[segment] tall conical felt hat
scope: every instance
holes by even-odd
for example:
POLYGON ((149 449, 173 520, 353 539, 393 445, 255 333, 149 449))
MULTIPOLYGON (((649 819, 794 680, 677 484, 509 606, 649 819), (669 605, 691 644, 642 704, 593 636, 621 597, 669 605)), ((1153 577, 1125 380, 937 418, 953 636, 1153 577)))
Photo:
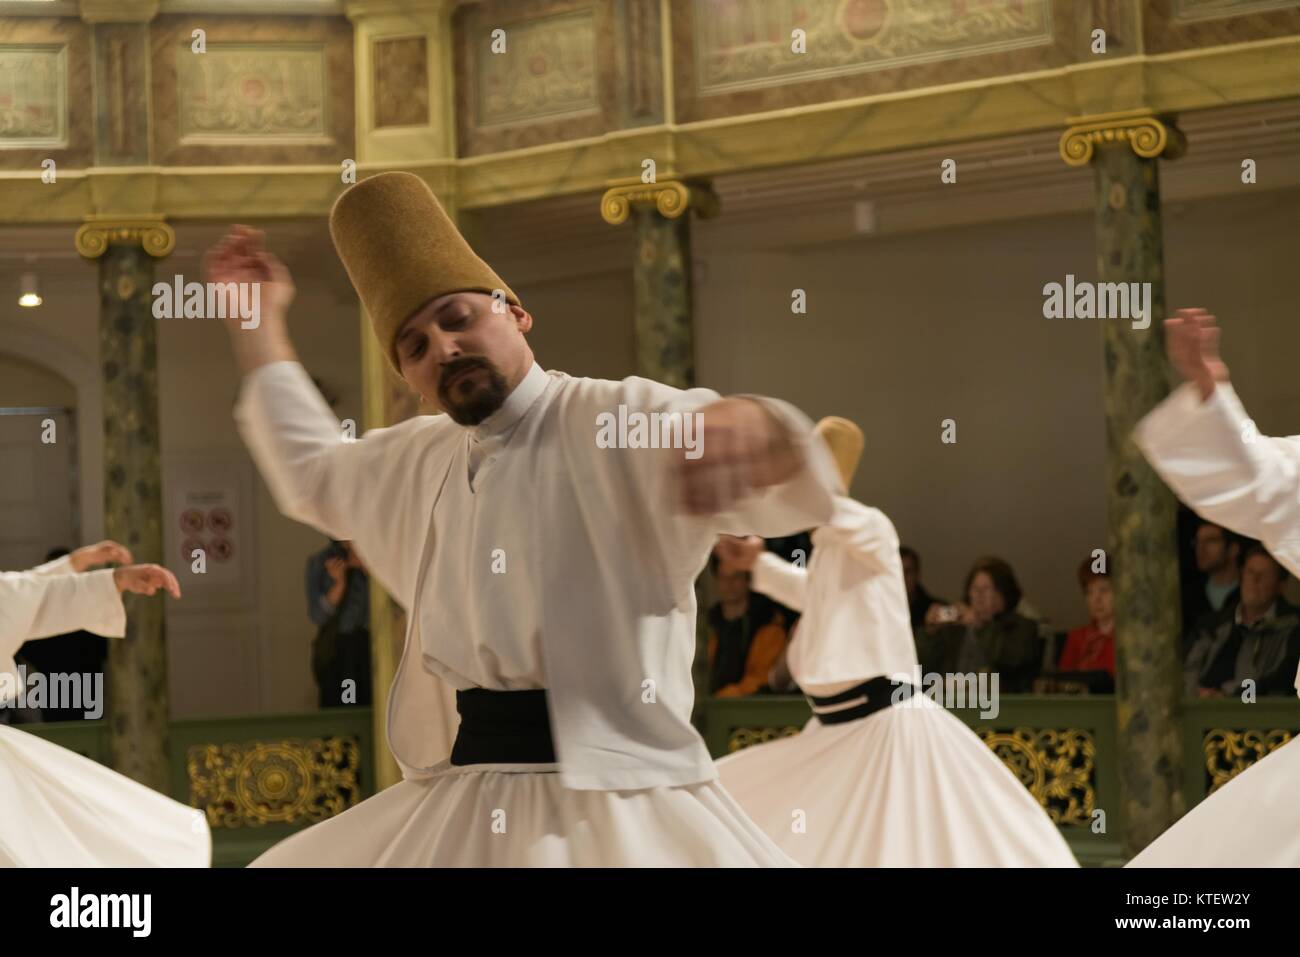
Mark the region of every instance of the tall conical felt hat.
POLYGON ((862 430, 854 423, 842 417, 832 416, 821 419, 814 430, 826 442, 838 467, 846 493, 850 486, 864 448, 864 438, 862 430))
POLYGON ((397 369, 396 336, 407 319, 432 299, 454 292, 473 291, 490 294, 499 289, 510 304, 519 305, 519 299, 469 246, 423 179, 409 172, 386 172, 363 180, 345 191, 334 204, 329 223, 332 240, 390 361, 397 369))

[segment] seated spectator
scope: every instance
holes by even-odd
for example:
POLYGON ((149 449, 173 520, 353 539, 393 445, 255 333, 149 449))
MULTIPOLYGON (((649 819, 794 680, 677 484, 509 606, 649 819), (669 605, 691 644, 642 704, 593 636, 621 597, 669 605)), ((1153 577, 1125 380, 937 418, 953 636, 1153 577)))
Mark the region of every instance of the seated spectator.
POLYGON ((1078 578, 1083 591, 1090 620, 1088 624, 1072 630, 1068 635, 1057 666, 1061 673, 1105 672, 1111 680, 1109 690, 1113 690, 1115 669, 1114 599, 1110 571, 1093 571, 1093 559, 1087 557, 1078 568, 1078 578))
POLYGON ((750 590, 750 574, 712 553, 708 564, 714 578, 719 600, 707 613, 708 633, 709 693, 718 697, 739 697, 768 690, 768 674, 780 658, 787 644, 787 630, 784 617, 774 603, 765 597, 750 590))
POLYGON ((1043 643, 1037 623, 1015 611, 1021 601, 1022 593, 1011 566, 999 558, 986 557, 976 561, 967 576, 963 590, 966 604, 932 606, 926 615, 924 633, 918 636, 918 654, 923 670, 928 673, 953 674, 998 673, 1000 693, 1027 693, 1041 668, 1043 643))
POLYGON ((768 671, 767 682, 769 689, 773 692, 779 694, 800 694, 800 688, 790 672, 788 662, 788 653, 798 633, 798 622, 789 628, 789 639, 773 666, 768 671))
POLYGON ((362 562, 350 543, 333 541, 327 548, 309 558, 306 569, 306 589, 309 618, 319 629, 312 646, 312 666, 319 693, 319 706, 323 708, 352 704, 369 705, 372 701, 369 622, 369 581, 362 562), (346 694, 348 680, 353 693, 346 694))
POLYGON ((1183 610, 1184 648, 1188 649, 1203 625, 1211 627, 1221 612, 1233 610, 1239 599, 1239 567, 1246 548, 1250 542, 1216 524, 1201 521, 1196 530, 1194 540, 1195 564, 1201 577, 1193 582, 1183 582, 1183 610))
POLYGON ((913 631, 923 626, 926 614, 931 606, 947 604, 944 600, 930 595, 920 581, 921 561, 918 553, 909 546, 903 545, 899 548, 913 631))
POLYGON ((1280 592, 1288 574, 1262 545, 1253 545, 1246 550, 1240 573, 1240 602, 1234 607, 1224 608, 1216 618, 1203 619, 1188 655, 1184 671, 1187 694, 1204 698, 1241 695, 1246 681, 1253 681, 1255 694, 1294 694, 1294 683, 1300 656, 1300 610, 1286 602, 1280 592))

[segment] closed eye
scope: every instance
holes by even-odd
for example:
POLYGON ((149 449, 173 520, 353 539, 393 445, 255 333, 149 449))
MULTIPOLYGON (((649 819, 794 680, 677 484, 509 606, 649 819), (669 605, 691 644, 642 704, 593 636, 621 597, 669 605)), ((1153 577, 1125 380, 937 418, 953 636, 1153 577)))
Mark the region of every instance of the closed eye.
POLYGON ((407 346, 405 350, 405 357, 409 360, 415 360, 421 357, 424 353, 426 349, 426 340, 424 336, 410 336, 407 341, 407 346))

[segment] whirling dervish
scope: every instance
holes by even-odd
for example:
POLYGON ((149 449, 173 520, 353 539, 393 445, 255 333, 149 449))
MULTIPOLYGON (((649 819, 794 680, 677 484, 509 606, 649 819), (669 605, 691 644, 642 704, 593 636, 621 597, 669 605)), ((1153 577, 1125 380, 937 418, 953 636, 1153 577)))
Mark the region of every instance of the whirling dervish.
MULTIPOLYGON (((1139 423, 1134 438, 1155 470, 1183 501, 1205 519, 1242 534, 1259 538, 1270 553, 1291 572, 1300 576, 1300 436, 1273 438, 1259 435, 1231 385, 1227 368, 1218 353, 1219 333, 1215 317, 1200 309, 1185 309, 1164 323, 1170 360, 1185 382, 1139 423)), ((1133 867, 1300 867, 1300 806, 1295 797, 1300 778, 1300 749, 1292 741, 1255 763, 1192 809, 1129 863, 1133 867)))
POLYGON ((919 673, 896 531, 884 513, 846 497, 864 445, 861 430, 846 419, 831 416, 816 426, 838 463, 842 482, 830 522, 814 530, 811 558, 806 570, 763 550, 761 538, 721 539, 718 548, 723 558, 752 572, 752 587, 803 614, 788 652, 788 668, 815 712, 800 734, 748 748, 717 762, 722 783, 756 823, 793 859, 808 866, 1008 867, 1013 866, 1077 866, 1067 844, 1042 807, 976 734, 915 686, 919 673))
MULTIPOLYGON (((0 867, 207 867, 211 859, 211 834, 202 812, 186 806, 78 754, 28 733, 0 725, 0 867)), ((26 678, 13 657, 23 642, 82 629, 107 637, 124 637, 127 620, 121 592, 153 595, 161 588, 179 599, 181 591, 173 574, 158 565, 146 564, 90 571, 84 569, 109 562, 131 562, 129 550, 109 540, 24 572, 0 573, 0 707, 15 700, 26 678)))

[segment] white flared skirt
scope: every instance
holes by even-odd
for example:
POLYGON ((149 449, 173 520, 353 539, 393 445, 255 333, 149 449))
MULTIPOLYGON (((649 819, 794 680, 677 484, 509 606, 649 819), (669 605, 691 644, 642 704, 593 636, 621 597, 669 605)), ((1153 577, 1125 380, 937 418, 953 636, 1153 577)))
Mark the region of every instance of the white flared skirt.
POLYGON ((1300 867, 1300 747, 1294 739, 1246 769, 1201 802, 1128 863, 1128 867, 1300 867))
POLYGON ((746 816, 717 782, 629 791, 570 790, 562 787, 555 765, 476 765, 455 767, 445 762, 428 778, 404 780, 341 814, 290 837, 260 856, 251 867, 562 867, 795 866, 746 816))
POLYGON ((211 860, 211 833, 202 812, 184 805, 80 755, 28 733, 0 725, 0 867, 208 867, 211 860))
POLYGON ((795 861, 811 867, 1077 867, 1068 845, 1041 806, 984 743, 959 720, 928 699, 918 696, 910 706, 894 706, 855 721, 825 726, 814 717, 800 734, 744 749, 717 762, 722 784, 758 825, 795 861))

